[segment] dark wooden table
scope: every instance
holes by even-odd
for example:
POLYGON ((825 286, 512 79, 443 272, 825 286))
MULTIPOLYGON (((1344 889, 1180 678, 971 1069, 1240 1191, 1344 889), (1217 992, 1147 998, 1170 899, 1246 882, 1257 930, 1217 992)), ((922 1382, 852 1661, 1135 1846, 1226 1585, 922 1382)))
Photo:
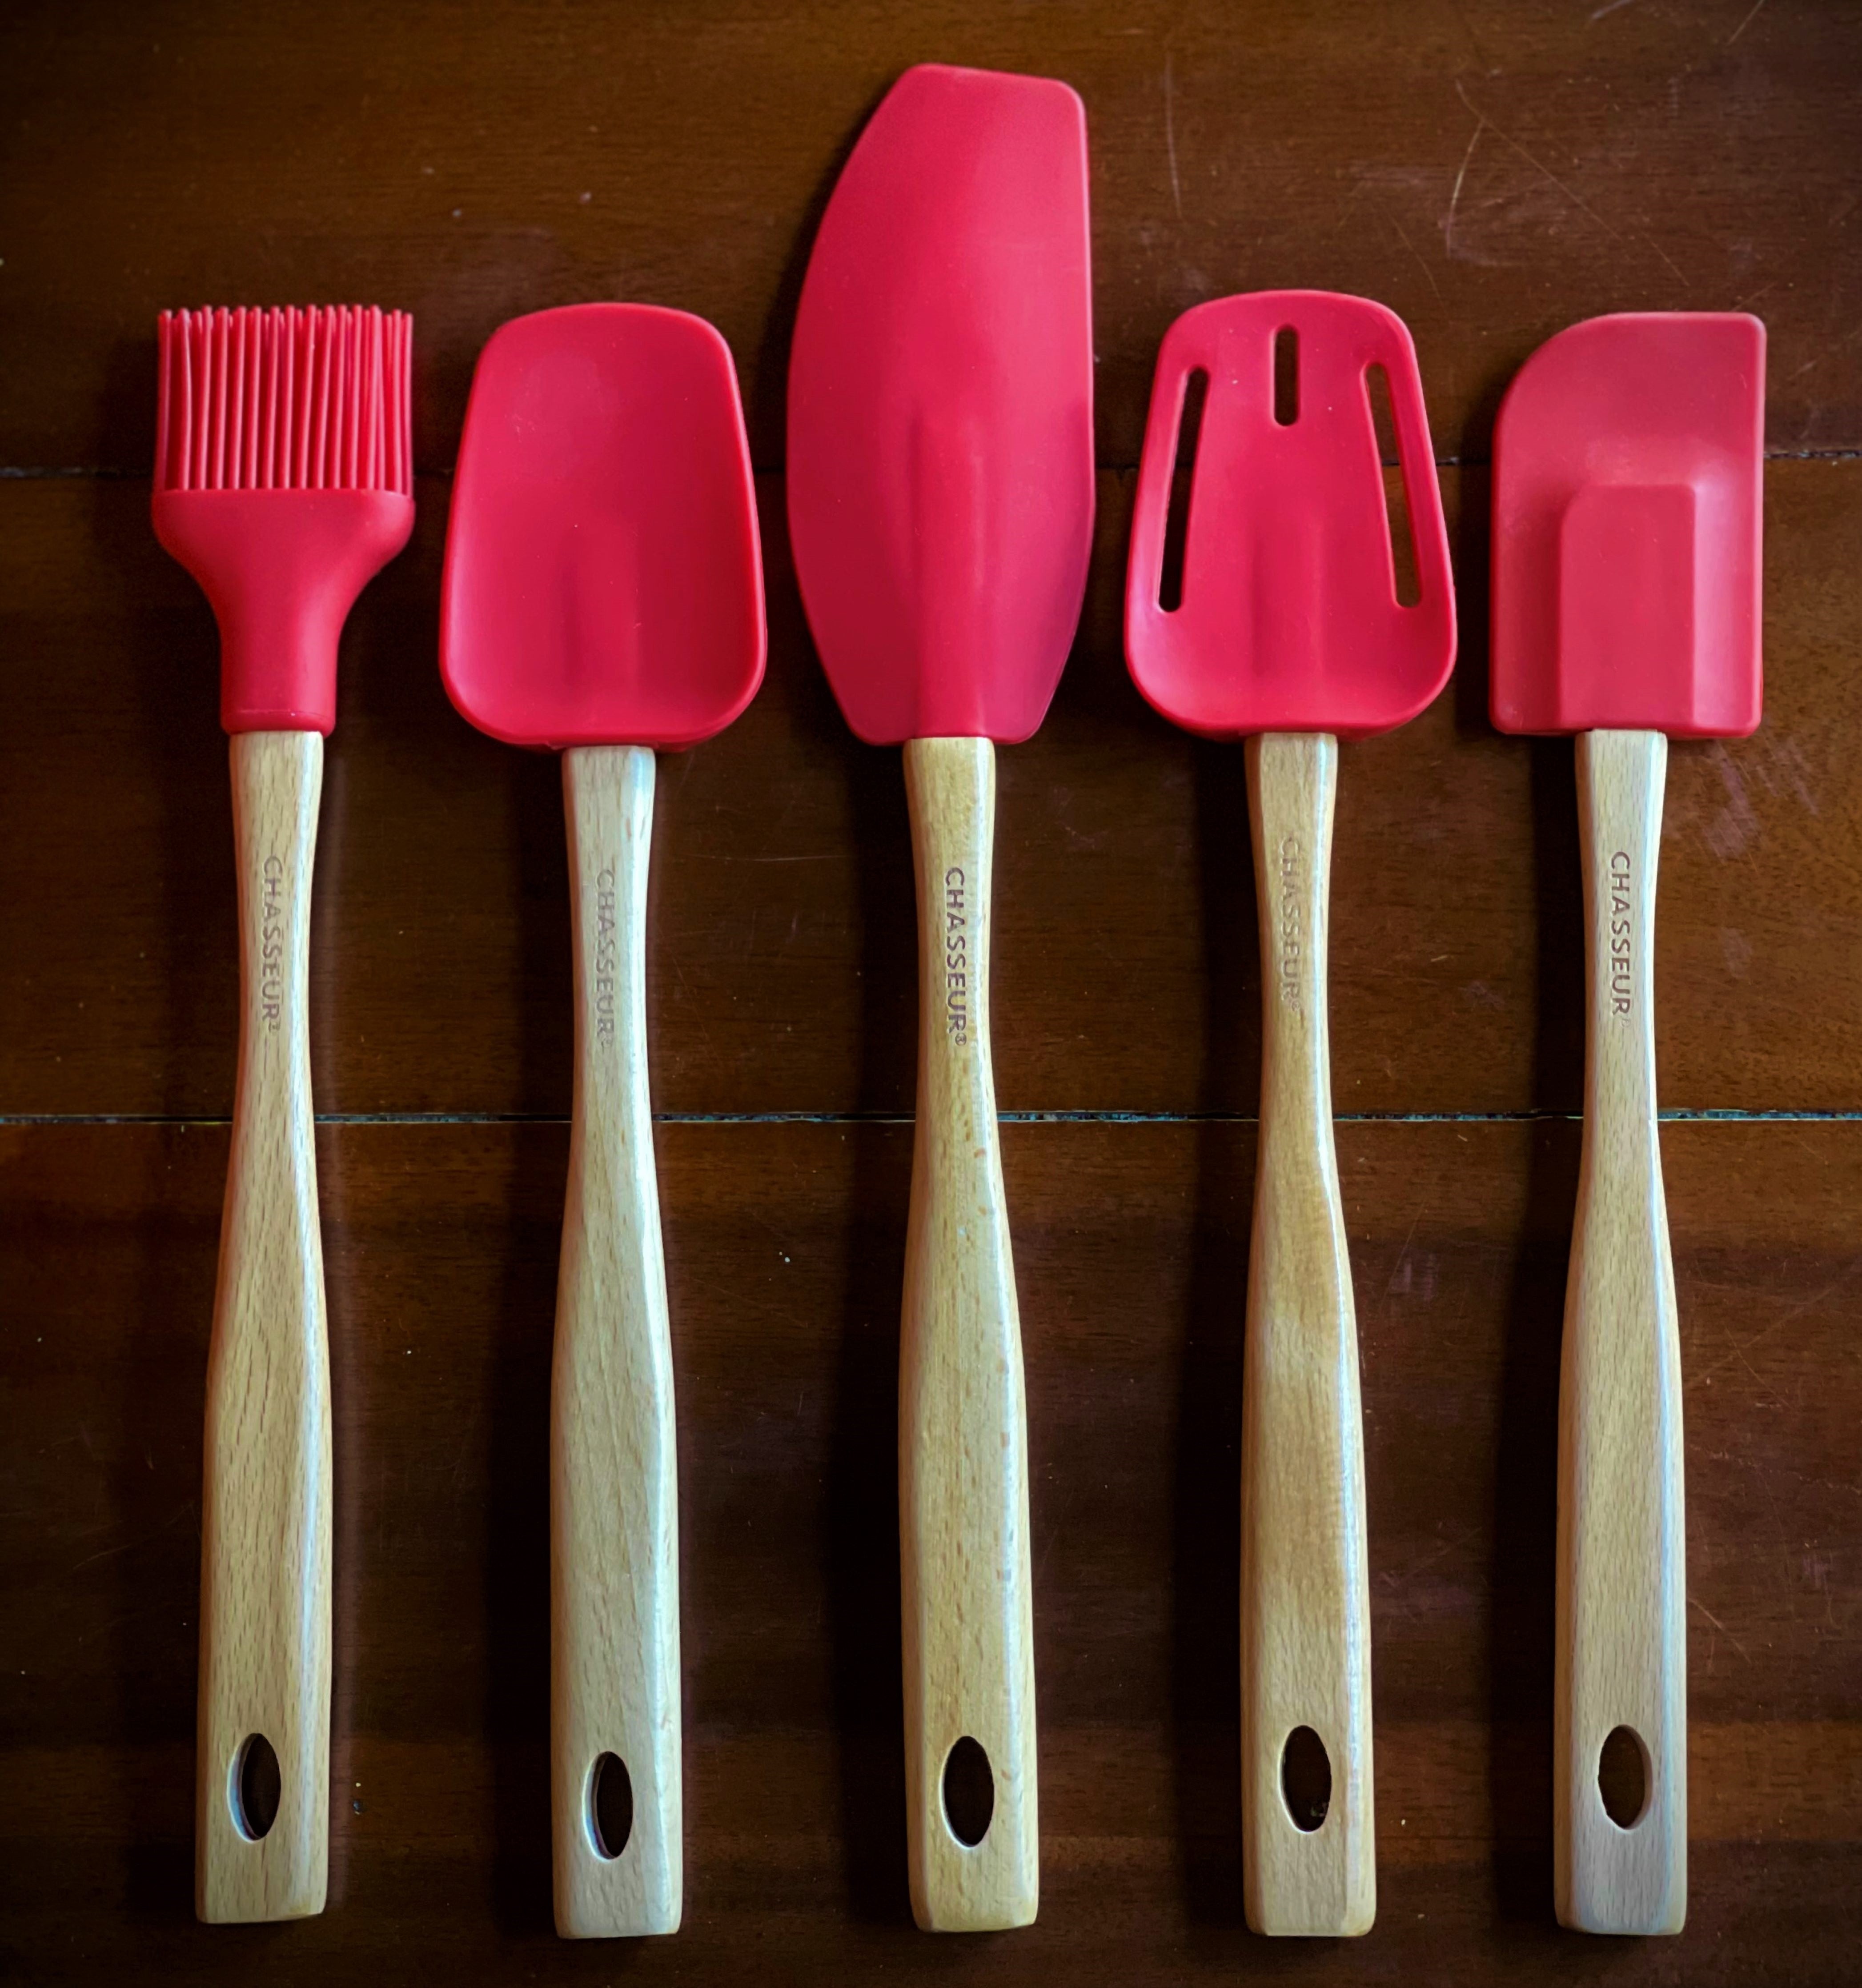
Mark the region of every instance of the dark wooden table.
POLYGON ((1862 1978, 1862 13, 1842 0, 774 7, 14 5, 0 28, 0 1972, 46 1980, 1313 1980, 1840 1982, 1862 1978), (1100 537, 1083 632, 1048 722, 1003 756, 997 877, 1000 1098, 1025 1330, 1034 1476, 1044 1895, 1038 1925, 1000 1937, 936 1940, 916 1933, 904 1885, 894 1439, 912 1061, 912 919, 897 756, 857 745, 840 722, 811 654, 782 522, 786 339, 814 221, 862 118, 903 66, 931 57, 1066 77, 1082 91, 1093 140, 1100 537), (658 804, 651 950, 652 1053, 681 1422, 688 1844, 685 1929, 676 1939, 577 1949, 550 1932, 547 1808, 547 1381, 570 1082, 569 953, 558 773, 458 719, 435 665, 438 584, 452 460, 472 364, 503 319, 550 304, 611 296, 676 304, 726 333, 743 376, 763 504, 773 644, 768 680, 732 731, 667 768, 658 804), (1332 995, 1342 1169, 1364 1353, 1376 1720, 1380 1915, 1352 1944, 1252 1938, 1240 1912, 1236 1632, 1241 1317, 1259 1060, 1252 894, 1239 753, 1193 744, 1140 704, 1125 674, 1118 604, 1149 368, 1169 321, 1225 291, 1315 284, 1386 300, 1413 327, 1444 470, 1465 636, 1455 683, 1407 731, 1346 748, 1337 835, 1332 995), (1751 741, 1672 754, 1660 897, 1664 1129, 1684 1339, 1691 1631, 1692 1891, 1677 1942, 1588 1941, 1556 1929, 1549 1888, 1554 1457, 1558 1343, 1579 1128, 1582 964, 1571 754, 1501 739, 1485 715, 1488 450, 1495 407, 1518 363, 1566 323, 1618 308, 1752 307, 1770 326, 1765 724, 1751 741), (409 308, 415 320, 420 509, 411 551, 369 590, 344 644, 317 878, 313 1052, 337 1392, 333 1879, 329 1911, 282 1928, 205 1929, 190 1909, 201 1398, 236 1017, 225 750, 210 612, 147 522, 160 308, 350 299, 409 308))

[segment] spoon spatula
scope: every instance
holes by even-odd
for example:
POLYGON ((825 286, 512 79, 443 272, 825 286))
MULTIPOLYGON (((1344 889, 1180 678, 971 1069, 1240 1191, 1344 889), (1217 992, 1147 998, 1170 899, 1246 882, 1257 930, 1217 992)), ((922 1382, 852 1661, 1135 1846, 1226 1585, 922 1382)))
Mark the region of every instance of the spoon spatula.
POLYGON ((624 304, 589 304, 539 313, 506 323, 487 344, 476 372, 456 473, 443 592, 441 663, 449 694, 472 724, 505 741, 563 750, 575 961, 576 1056, 570 1169, 558 1284, 552 1395, 552 1807, 556 1924, 567 1937, 672 1932, 679 1924, 683 1887, 675 1421, 669 1333, 648 1087, 645 945, 656 749, 689 747, 721 730, 745 708, 761 679, 766 640, 751 470, 730 352, 711 326, 684 313, 624 304))

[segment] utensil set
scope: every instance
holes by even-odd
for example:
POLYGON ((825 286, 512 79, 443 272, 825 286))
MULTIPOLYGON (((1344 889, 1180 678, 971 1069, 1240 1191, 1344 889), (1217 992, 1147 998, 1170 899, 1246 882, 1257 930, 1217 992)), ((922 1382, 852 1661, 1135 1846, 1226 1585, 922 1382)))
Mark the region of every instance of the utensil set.
MULTIPOLYGON (((862 740, 903 747, 921 931, 918 1101, 900 1351, 899 1485, 909 1887, 921 1927, 966 1931, 1026 1925, 1038 1905, 1038 1835, 1025 1388, 989 1041, 994 749, 1031 736, 1051 702, 1080 615, 1093 530, 1092 370, 1085 113, 1071 90, 1046 79, 929 66, 907 72, 871 119, 824 211, 798 305, 788 387, 787 514, 804 607, 842 712, 862 740)), ((734 368, 719 334, 685 313, 616 303, 541 311, 500 329, 479 359, 459 452, 442 593, 441 672, 461 714, 496 739, 563 753, 574 941, 575 1091, 554 1354, 551 1471, 552 1800, 556 1922, 566 1937, 672 1932, 683 1891, 675 1414, 645 1038, 645 913, 656 752, 696 746, 740 714, 761 681, 766 638, 756 505, 734 368)), ((1288 290, 1207 303, 1171 326, 1158 362, 1132 521, 1125 635, 1136 685, 1173 722, 1244 745, 1262 952, 1262 1095, 1244 1357, 1241 1692, 1245 1912, 1264 1934, 1362 1934, 1376 1908, 1364 1470, 1352 1284, 1332 1128, 1326 980, 1338 743, 1404 724, 1441 691, 1455 654, 1454 584, 1414 347, 1392 313, 1362 298, 1288 290), (1403 502, 1387 485, 1378 401, 1386 400, 1403 502)), ((1763 327, 1747 316, 1610 316, 1562 333, 1527 363, 1502 407, 1495 438, 1491 715, 1501 730, 1576 734, 1589 1006, 1582 1169, 1565 1326, 1559 1459, 1555 1897, 1561 1921, 1592 1932, 1677 1932, 1686 1909, 1684 1587, 1677 1325, 1657 1141, 1652 1004, 1653 904, 1667 737, 1742 736, 1757 725, 1763 327), (1598 1763, 1620 1742, 1643 1763, 1641 1812, 1606 1810, 1598 1763)), ((325 1902, 330 1691, 330 1406, 306 1020, 309 904, 323 739, 333 722, 337 635, 355 595, 411 530, 410 322, 400 313, 344 309, 182 312, 162 319, 155 529, 207 590, 220 624, 239 881, 242 996, 239 1077, 208 1378, 198 1787, 197 1911, 208 1921, 295 1917, 325 1902)))

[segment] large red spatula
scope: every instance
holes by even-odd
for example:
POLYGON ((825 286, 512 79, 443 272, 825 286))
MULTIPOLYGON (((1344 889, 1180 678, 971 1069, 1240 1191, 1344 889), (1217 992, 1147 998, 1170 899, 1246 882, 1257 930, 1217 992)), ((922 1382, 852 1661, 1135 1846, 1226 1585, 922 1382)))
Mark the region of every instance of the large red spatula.
POLYGON ((811 628, 838 700, 855 732, 873 744, 904 743, 920 912, 921 979, 918 1111, 901 1346, 900 1483, 909 1867, 915 1915, 929 1930, 1024 1925, 1037 1911, 1038 1857, 1025 1418, 1017 1308, 1000 1166, 989 1040, 990 881, 994 820, 994 742, 1024 740, 1041 722, 1070 646, 1084 593, 1094 505, 1085 126, 1078 98, 1058 82, 946 68, 911 70, 882 103, 851 155, 824 215, 799 305, 789 389, 788 500, 795 560, 811 628))
POLYGON ((656 749, 689 746, 720 730, 744 708, 761 678, 766 641, 750 465, 730 353, 712 326, 682 312, 598 303, 544 312, 509 323, 486 345, 475 377, 456 473, 443 592, 441 668, 452 701, 482 731, 523 746, 562 748, 574 913, 576 1059, 570 1168, 557 1295, 552 1407, 552 1777, 556 1923, 567 1937, 671 1932, 680 1922, 682 1872, 676 1487, 672 1378, 648 1087, 644 948, 656 749))
POLYGON ((1588 1006, 1583 1139, 1562 1343, 1556 1680, 1555 1895, 1562 1922, 1593 1932, 1678 1932, 1686 1909, 1685 1570, 1678 1327, 1658 1135, 1653 1005, 1654 913, 1667 737, 1745 736, 1759 723, 1764 328, 1745 314, 1612 316, 1574 326, 1539 349, 1514 381, 1495 427, 1494 476, 1491 715, 1504 731, 1575 734, 1586 910, 1588 1006), (1600 1771, 1608 1745, 1639 1766, 1642 1799, 1607 1804, 1600 1771))
POLYGON ((1376 1911, 1370 1684, 1362 1439, 1354 1303, 1332 1134, 1326 1000, 1329 858, 1339 735, 1362 736, 1406 722, 1441 691, 1452 665, 1456 627, 1445 532, 1413 349, 1401 321, 1376 303, 1319 292, 1232 296, 1190 311, 1167 333, 1157 367, 1137 491, 1126 610, 1128 658, 1138 688, 1166 717, 1218 739, 1245 737, 1263 964, 1262 1091, 1244 1368, 1241 1610, 1244 1902, 1250 1925, 1268 1934, 1356 1934, 1368 1929, 1376 1911), (1403 605, 1370 396, 1377 369, 1386 377, 1413 543, 1417 597, 1403 605), (1165 565, 1173 484, 1187 397, 1199 376, 1207 388, 1184 525, 1180 596, 1166 606, 1165 565))

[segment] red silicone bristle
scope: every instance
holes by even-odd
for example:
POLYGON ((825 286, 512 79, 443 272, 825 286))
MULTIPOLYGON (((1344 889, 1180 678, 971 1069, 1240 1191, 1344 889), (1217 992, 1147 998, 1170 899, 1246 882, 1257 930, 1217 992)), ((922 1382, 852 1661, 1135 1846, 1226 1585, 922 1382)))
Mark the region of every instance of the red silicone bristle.
POLYGON ((383 490, 411 496, 411 320, 406 313, 344 306, 256 309, 212 309, 163 313, 161 320, 156 483, 159 491, 327 489, 383 490))

